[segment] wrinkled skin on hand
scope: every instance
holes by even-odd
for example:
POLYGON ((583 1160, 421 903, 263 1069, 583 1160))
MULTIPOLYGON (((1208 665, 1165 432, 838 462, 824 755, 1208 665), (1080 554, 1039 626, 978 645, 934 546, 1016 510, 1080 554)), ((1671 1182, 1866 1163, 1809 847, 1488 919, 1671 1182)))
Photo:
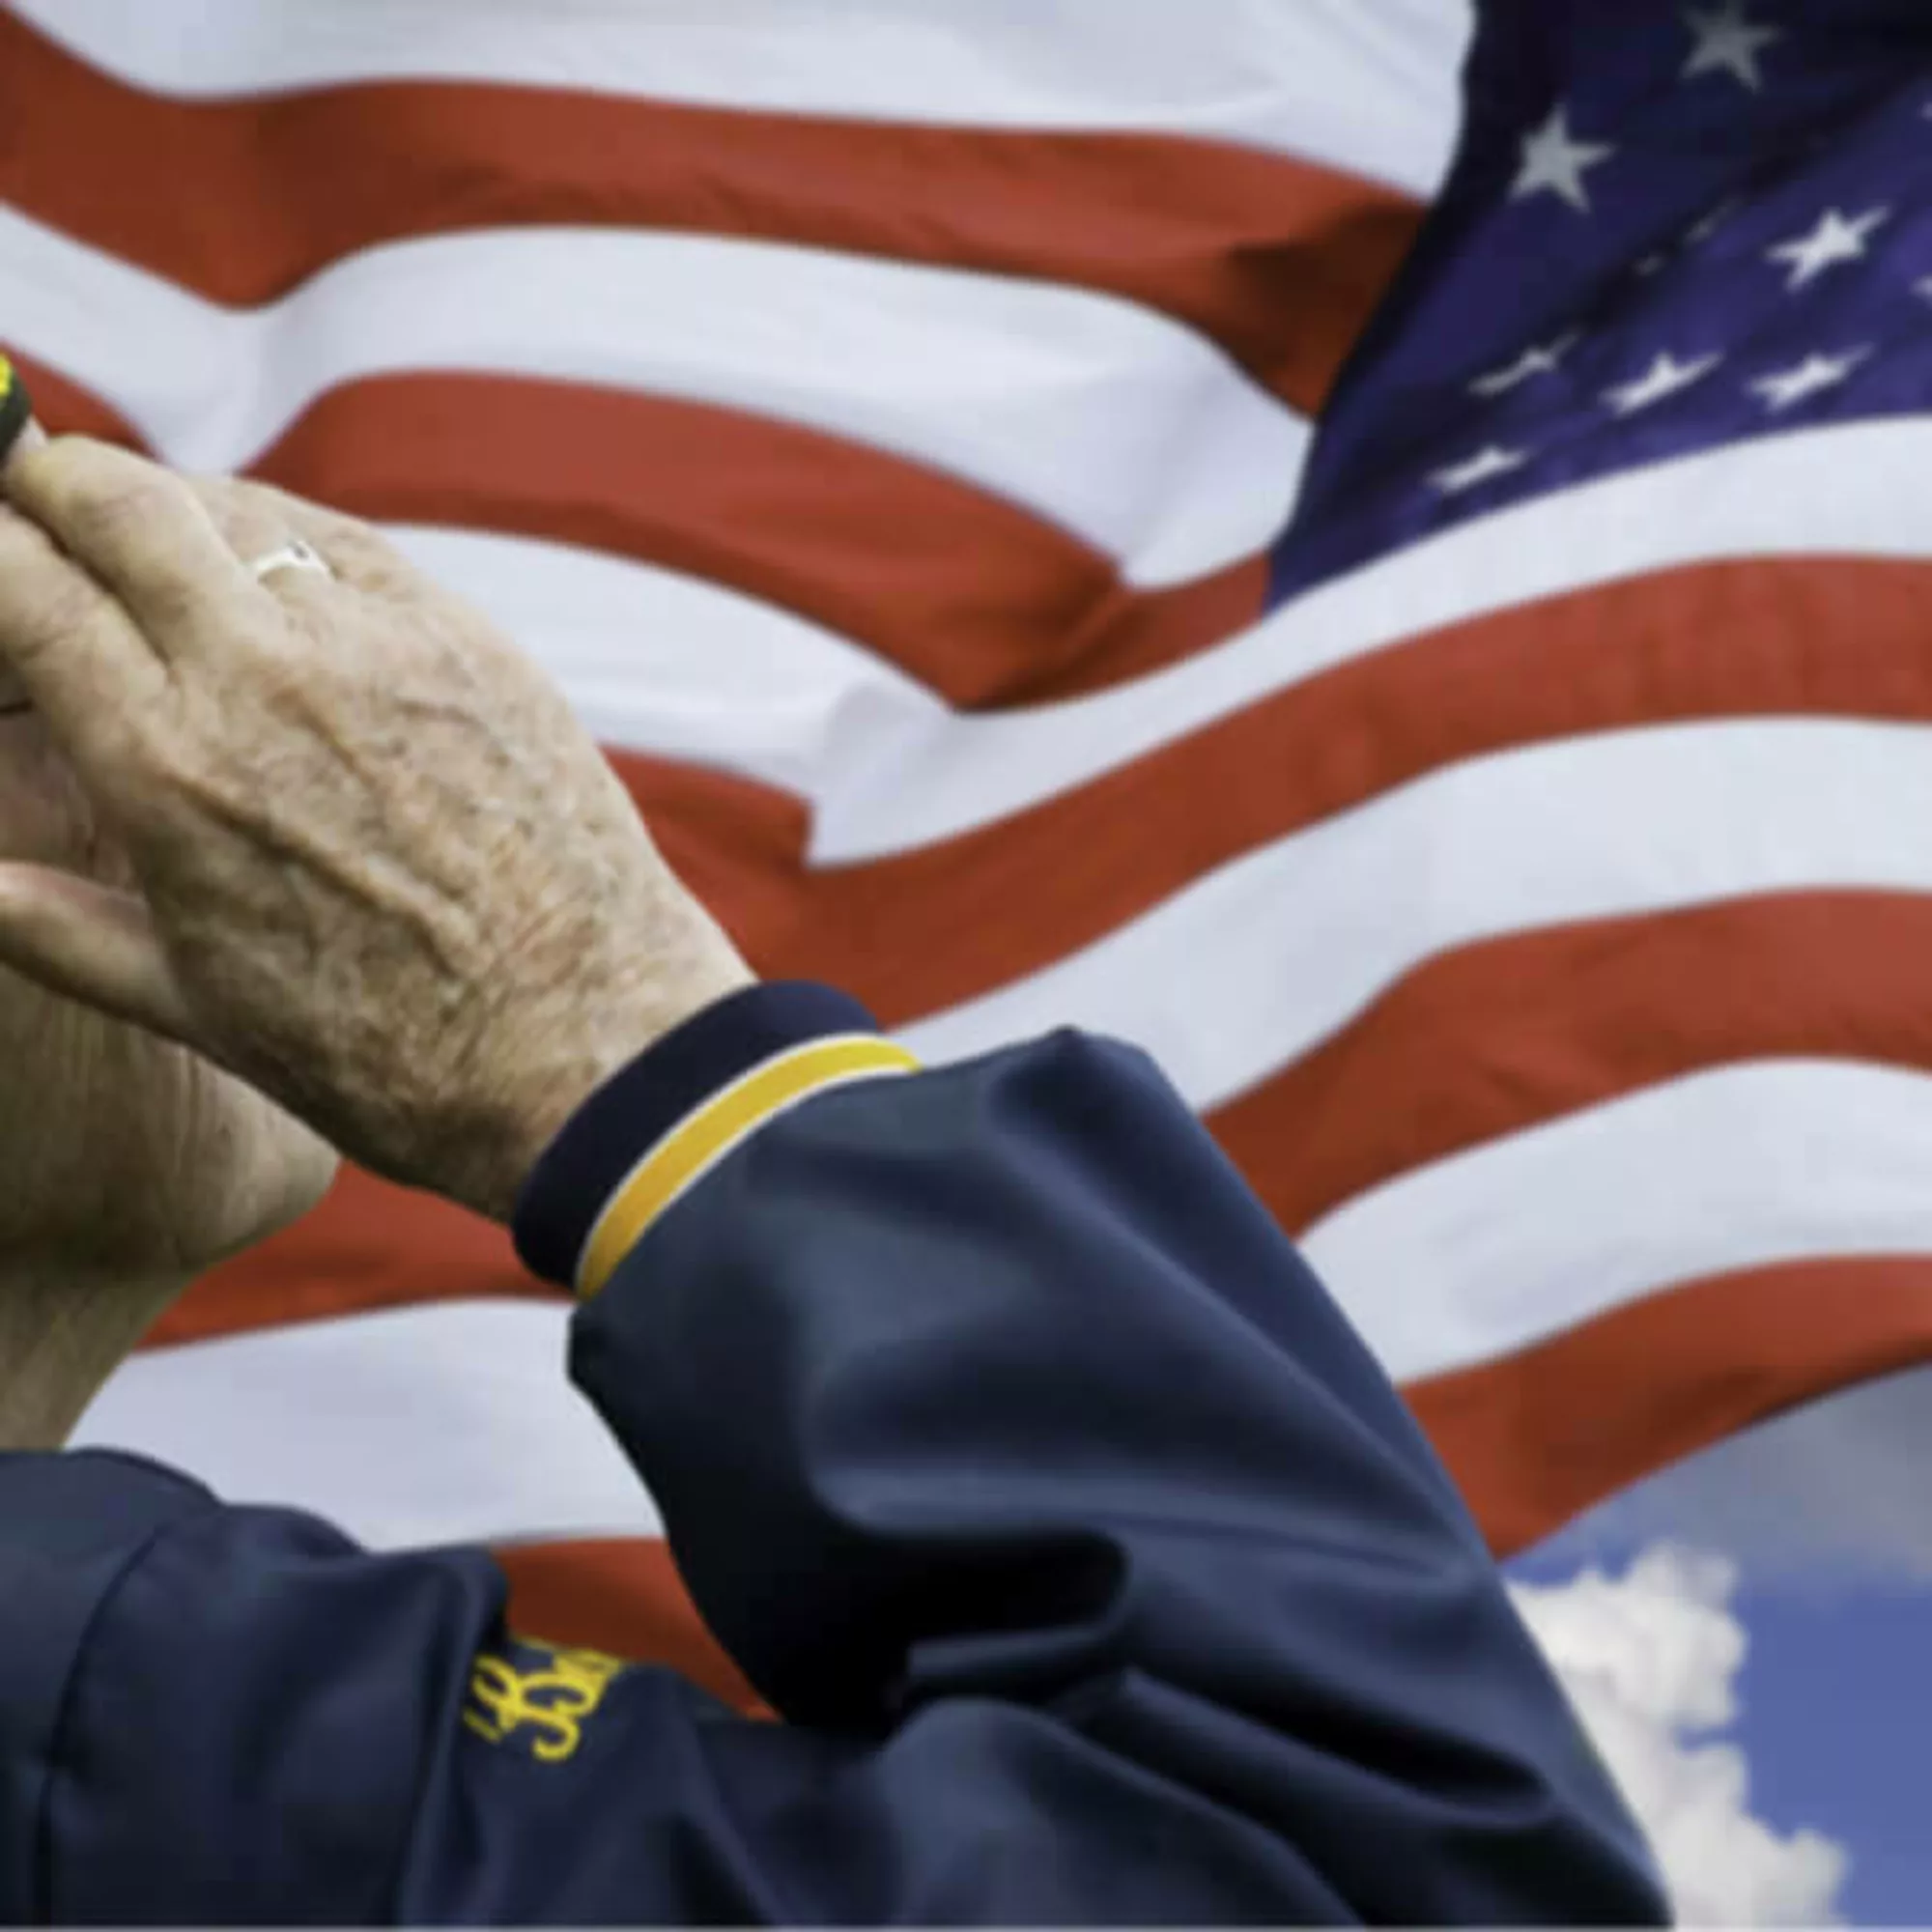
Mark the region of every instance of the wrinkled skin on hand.
POLYGON ((124 837, 140 896, 114 913, 71 914, 57 893, 10 915, 48 979, 197 1046, 288 1106, 366 1166, 504 1219, 540 1151, 595 1085, 672 1027, 753 978, 722 931, 664 864, 622 786, 557 690, 478 614, 416 572, 369 527, 245 482, 182 479, 119 452, 71 438, 13 460, 7 486, 19 517, 0 519, 0 639, 99 808, 124 837), (284 571, 263 584, 242 566, 299 537, 316 546, 335 575, 284 571))
MULTIPOLYGON (((335 1155, 317 1137, 257 1093, 192 1053, 51 995, 0 967, 0 1274, 45 1282, 93 1278, 140 1284, 171 1276, 185 1280, 297 1219, 321 1198, 335 1172, 335 1155)), ((102 834, 72 775, 36 716, 0 714, 0 859, 29 859, 118 882, 128 877, 125 860, 102 834)), ((0 707, 18 700, 15 690, 0 688, 0 707)))

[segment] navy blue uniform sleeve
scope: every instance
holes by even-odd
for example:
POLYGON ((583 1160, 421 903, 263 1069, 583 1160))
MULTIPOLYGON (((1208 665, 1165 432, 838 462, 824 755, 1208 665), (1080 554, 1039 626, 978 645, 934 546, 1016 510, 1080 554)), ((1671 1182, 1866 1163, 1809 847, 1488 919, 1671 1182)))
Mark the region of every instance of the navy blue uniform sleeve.
POLYGON ((1646 1852, 1520 1624, 1468 1519, 1397 1398, 1290 1245, 1144 1058, 1072 1034, 944 1072, 917 1073, 837 995, 763 987, 703 1014, 591 1099, 538 1170, 518 1216, 526 1255, 588 1292, 573 1329, 573 1370, 655 1492, 693 1594, 786 1725, 742 1719, 668 1674, 510 1635, 495 1566, 474 1552, 373 1558, 305 1518, 235 1510, 148 1467, 100 1458, 0 1458, 0 1916, 92 1919, 521 1921, 1657 1921, 1663 1910, 1646 1852))

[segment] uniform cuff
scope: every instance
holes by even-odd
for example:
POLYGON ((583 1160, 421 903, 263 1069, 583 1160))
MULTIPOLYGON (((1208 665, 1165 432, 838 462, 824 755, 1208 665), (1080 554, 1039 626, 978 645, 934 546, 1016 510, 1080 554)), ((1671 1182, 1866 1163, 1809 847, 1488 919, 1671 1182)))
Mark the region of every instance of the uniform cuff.
POLYGON ((759 1127, 818 1092, 870 1078, 915 1071, 919 1064, 907 1050, 881 1036, 877 1023, 855 1000, 825 986, 795 982, 753 986, 713 1005, 666 1036, 590 1096, 541 1158, 521 1193, 512 1223, 518 1252, 530 1271, 589 1296, 597 1293, 655 1221, 699 1179, 759 1127))

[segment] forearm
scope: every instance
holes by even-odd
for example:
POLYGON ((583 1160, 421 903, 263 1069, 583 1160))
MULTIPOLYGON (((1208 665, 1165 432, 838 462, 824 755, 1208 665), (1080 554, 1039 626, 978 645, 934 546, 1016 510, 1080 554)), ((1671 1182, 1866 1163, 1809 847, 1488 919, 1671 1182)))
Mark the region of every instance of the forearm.
MULTIPOLYGON (((976 1797, 931 1790, 930 1808, 1021 1801, 1044 1752, 1058 1786, 1105 1785, 1117 1812, 1067 1805, 1037 1826, 1083 1905, 1133 1894, 1209 1917, 1269 1903, 1404 1919, 1644 1918, 1659 1910, 1636 1836, 1505 1596, 1479 1537, 1394 1391, 1270 1220, 1145 1060, 1070 1034, 971 1065, 815 1094, 761 1126, 669 1203, 579 1318, 574 1366, 650 1480, 699 1605, 756 1684, 793 1720, 880 1741, 882 1787, 943 1747, 990 1753, 976 1797), (1164 1788, 1174 1808, 1163 1849, 1129 1849, 1098 1823, 1164 1788)), ((944 1896, 962 1918, 991 1910, 991 1880, 944 1896)), ((596 1122, 586 1113, 566 1135, 539 1196, 596 1122)), ((737 1009, 761 1027, 787 989, 766 988, 737 1009)), ((910 1824, 896 1860, 937 1855, 910 1824)), ((810 1053, 764 1040, 767 1066, 810 1053)))

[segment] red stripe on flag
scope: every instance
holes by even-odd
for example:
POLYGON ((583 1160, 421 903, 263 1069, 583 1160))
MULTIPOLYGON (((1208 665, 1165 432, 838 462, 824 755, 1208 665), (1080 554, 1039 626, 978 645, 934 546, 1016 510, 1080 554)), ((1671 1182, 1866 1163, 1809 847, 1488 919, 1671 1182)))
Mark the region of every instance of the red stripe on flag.
POLYGON ((1662 914, 1555 927, 1462 948, 1421 965, 1321 1048, 1208 1118, 1213 1132, 1287 1228, 1301 1231, 1329 1209, 1401 1173, 1608 1100, 1719 1065, 1758 1059, 1835 1059, 1932 1070, 1932 896, 1825 892, 1763 896, 1662 914))
POLYGON ((635 558, 710 580, 798 613, 871 649, 964 710, 1038 701, 1118 683, 1221 641, 1261 615, 1268 562, 1259 556, 1194 582, 1150 592, 1125 585, 1113 559, 1018 505, 901 457, 812 430, 702 404, 566 384, 486 377, 411 375, 361 380, 319 398, 250 473, 367 519, 430 523, 541 537, 635 558))
MULTIPOLYGON (((567 384, 492 377, 412 375, 365 379, 322 396, 252 468, 253 476, 372 521, 418 522, 551 540, 634 558, 722 583, 805 617, 874 651, 963 711, 1042 703, 1121 684, 1223 641, 1261 617, 1269 563, 1259 555, 1194 582, 1149 591, 1126 585, 1112 558, 1018 505, 901 457, 816 431, 711 406, 567 384)), ((95 435, 152 454, 143 439, 107 405, 42 363, 15 356, 49 430, 95 435)))
POLYGON ((446 1301, 513 1298, 560 1298, 563 1293, 525 1272, 504 1229, 438 1197, 395 1185, 347 1166, 328 1196, 305 1220, 199 1278, 185 1296, 162 1316, 144 1340, 143 1348, 169 1347, 296 1323, 446 1301))
POLYGON ((9 356, 19 372, 33 399, 37 417, 51 434, 87 436, 151 454, 146 442, 119 413, 91 391, 74 383, 45 363, 5 345, 9 356))
POLYGON ((1250 149, 1157 134, 1017 132, 744 112, 532 88, 417 82, 356 85, 227 101, 180 102, 140 91, 88 67, 0 10, 0 196, 36 219, 231 306, 271 301, 350 252, 413 236, 511 225, 620 225, 771 241, 1083 286, 1158 309, 1209 336, 1271 390, 1312 414, 1413 241, 1421 213, 1409 198, 1309 162, 1250 149), (133 193, 159 157, 166 156, 166 193, 133 193))
POLYGON ((1019 813, 901 855, 810 872, 803 870, 805 815, 793 800, 752 783, 619 754, 615 761, 652 822, 761 970, 841 984, 892 1026, 944 1010, 1075 952, 1229 861, 1363 804, 1395 787, 1482 754, 1572 736, 1698 719, 1812 715, 1902 721, 1932 720, 1932 636, 1923 615, 1932 574, 1921 564, 1887 560, 1756 560, 1672 571, 1521 608, 1406 641, 1296 686, 1019 813))
POLYGON ((1812 1260, 1713 1277, 1624 1307, 1520 1353, 1410 1386, 1405 1391, 1498 1554, 1527 1548, 1625 1486, 1742 1430, 1845 1386, 1932 1362, 1932 1256, 1812 1260))

